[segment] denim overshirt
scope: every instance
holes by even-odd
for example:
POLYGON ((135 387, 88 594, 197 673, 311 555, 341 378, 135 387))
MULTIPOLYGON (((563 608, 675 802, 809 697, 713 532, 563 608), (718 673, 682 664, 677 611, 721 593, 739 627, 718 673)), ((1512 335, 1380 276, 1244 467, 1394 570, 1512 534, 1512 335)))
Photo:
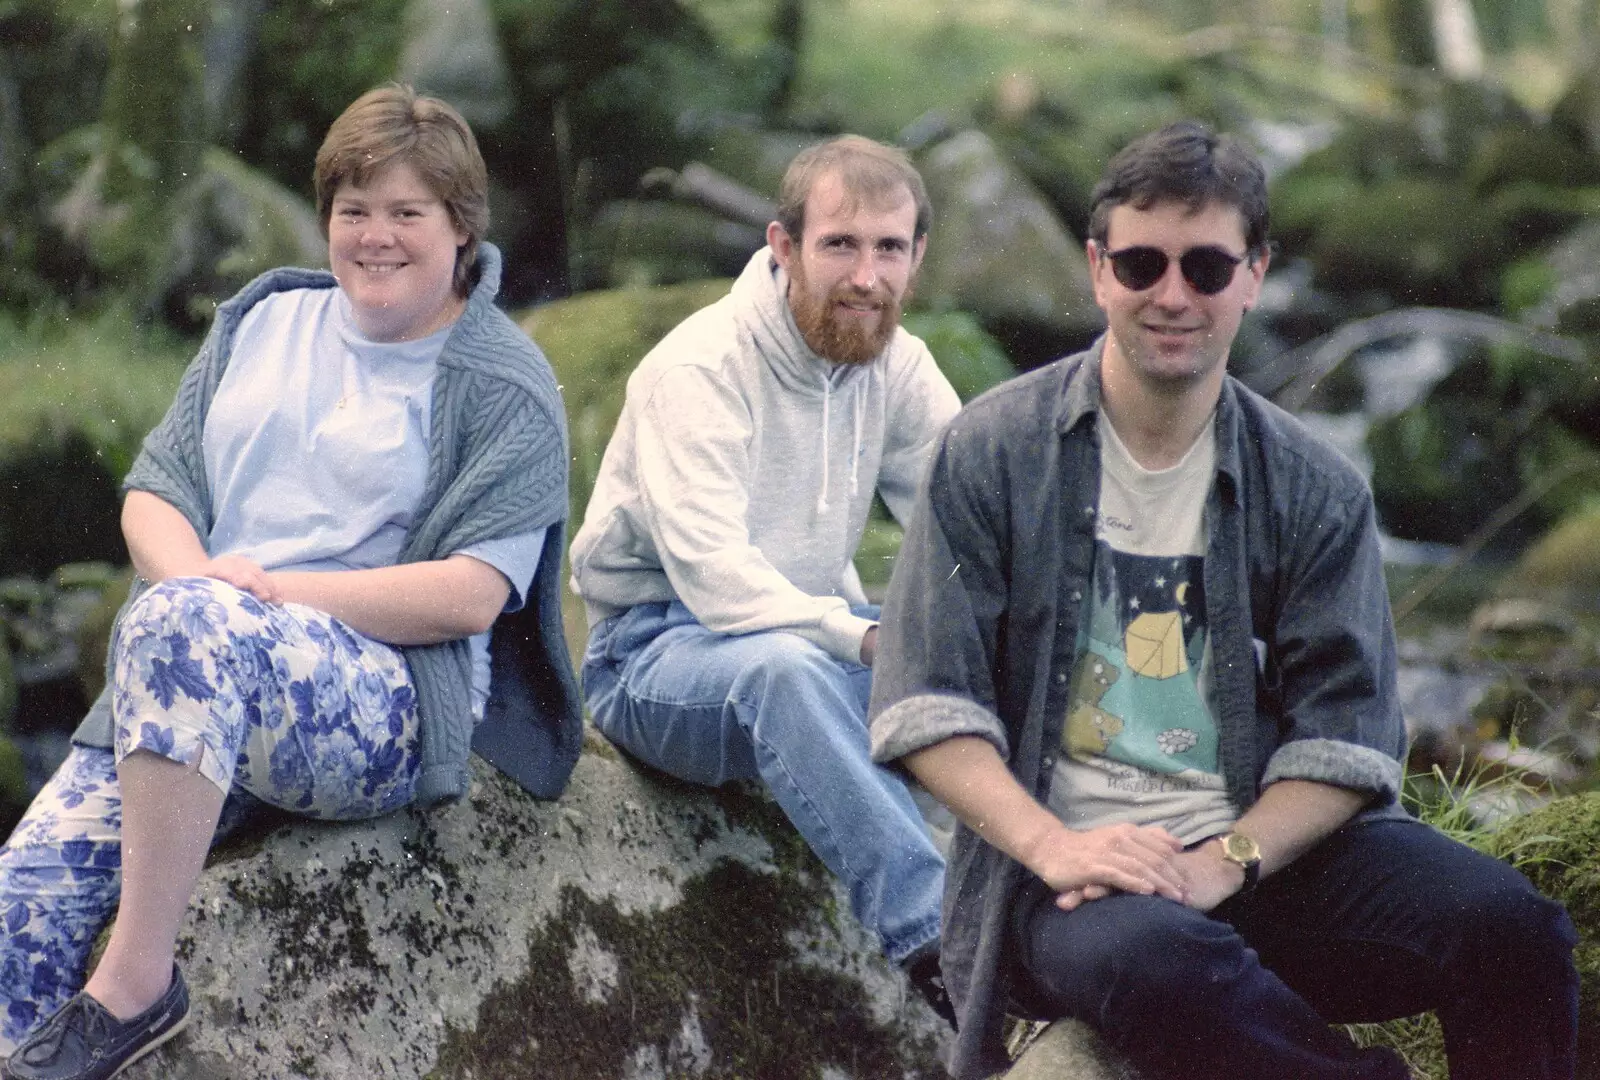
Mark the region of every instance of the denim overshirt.
MULTIPOLYGON (((1099 493, 1099 362, 1102 343, 1003 385, 971 403, 949 426, 934 456, 924 497, 909 525, 885 604, 870 710, 874 759, 886 763, 959 734, 991 741, 1022 784, 1043 803, 1060 742, 1095 549, 1094 522, 1099 493)), ((1280 779, 1312 780, 1371 793, 1367 814, 1397 814, 1405 736, 1396 690, 1396 649, 1370 490, 1354 466, 1287 414, 1228 376, 1216 408, 1217 472, 1206 502, 1205 600, 1214 660, 1214 704, 1226 789, 1241 814, 1265 786, 1280 779)), ((963 826, 952 844, 945 896, 941 963, 961 1023, 949 1068, 959 1080, 979 1080, 1007 1067, 1001 1036, 1008 978, 1003 949, 1011 898, 1027 871, 963 826)))

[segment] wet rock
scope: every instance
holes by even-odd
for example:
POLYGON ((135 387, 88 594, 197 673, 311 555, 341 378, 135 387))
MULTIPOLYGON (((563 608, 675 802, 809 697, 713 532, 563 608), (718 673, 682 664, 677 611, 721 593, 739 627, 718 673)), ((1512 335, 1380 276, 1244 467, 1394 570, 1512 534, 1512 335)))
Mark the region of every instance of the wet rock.
POLYGON ((608 1080, 647 1076, 942 1077, 936 1054, 945 1030, 849 916, 844 895, 770 802, 748 794, 704 792, 642 773, 595 739, 582 756, 567 795, 557 803, 536 802, 475 758, 471 791, 463 804, 431 813, 402 812, 373 822, 331 825, 295 821, 220 851, 202 876, 179 949, 195 1003, 189 1032, 128 1073, 131 1078, 328 1076, 608 1080))
POLYGON ((1600 260, 1600 222, 1590 221, 1579 225, 1553 242, 1540 261, 1534 285, 1542 295, 1524 316, 1531 322, 1565 333, 1590 334, 1600 331, 1600 260))
POLYGON ((1496 739, 1478 748, 1477 759, 1486 780, 1509 775, 1536 793, 1570 787, 1578 778, 1578 771, 1572 762, 1565 757, 1547 750, 1517 744, 1510 741, 1496 739))
POLYGON ((919 162, 936 214, 918 289, 921 304, 972 311, 1015 355, 1037 363, 1090 340, 1103 323, 1090 287, 1085 253, 1038 190, 981 132, 968 130, 926 150, 919 162), (1029 356, 1018 351, 1025 342, 1029 356))
POLYGON ((1472 613, 1469 628, 1475 645, 1492 636, 1519 637, 1528 636, 1563 638, 1571 634, 1577 626, 1570 613, 1555 605, 1524 598, 1514 598, 1492 601, 1481 606, 1472 613))

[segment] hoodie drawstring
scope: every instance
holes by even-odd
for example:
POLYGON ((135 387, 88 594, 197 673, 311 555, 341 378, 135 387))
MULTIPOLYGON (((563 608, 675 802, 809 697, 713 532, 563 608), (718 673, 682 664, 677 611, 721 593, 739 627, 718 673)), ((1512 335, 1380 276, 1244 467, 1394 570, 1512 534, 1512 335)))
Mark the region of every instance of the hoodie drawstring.
POLYGON ((829 441, 831 390, 831 379, 829 373, 824 372, 822 376, 824 395, 823 422, 821 427, 822 451, 822 485, 815 511, 819 514, 826 513, 830 506, 828 500, 830 467, 829 462, 829 441))
POLYGON ((852 450, 850 482, 850 493, 853 499, 858 493, 858 482, 859 464, 862 454, 864 415, 864 396, 857 387, 854 399, 854 438, 852 450))
MULTIPOLYGON (((816 506, 817 514, 827 513, 829 506, 831 395, 832 380, 829 373, 823 375, 824 400, 823 417, 821 429, 822 449, 822 486, 816 506)), ((850 470, 850 495, 853 499, 859 492, 859 465, 862 454, 865 416, 865 397, 857 387, 853 403, 853 439, 850 470)))

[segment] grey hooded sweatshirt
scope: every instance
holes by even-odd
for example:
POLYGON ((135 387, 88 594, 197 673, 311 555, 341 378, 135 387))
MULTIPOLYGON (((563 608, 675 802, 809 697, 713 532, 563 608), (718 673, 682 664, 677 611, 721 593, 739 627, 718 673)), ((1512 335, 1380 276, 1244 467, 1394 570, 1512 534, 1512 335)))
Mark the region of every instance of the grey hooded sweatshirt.
POLYGON ((921 340, 898 328, 885 352, 868 365, 835 365, 817 356, 801 339, 787 301, 788 277, 765 247, 753 257, 726 297, 689 317, 649 352, 629 378, 624 405, 571 552, 572 587, 585 601, 591 626, 638 603, 681 600, 704 627, 731 635, 778 630, 799 634, 842 660, 856 661, 869 623, 848 610, 866 601, 852 558, 861 540, 875 489, 898 521, 905 521, 934 441, 960 406, 955 393, 921 340))

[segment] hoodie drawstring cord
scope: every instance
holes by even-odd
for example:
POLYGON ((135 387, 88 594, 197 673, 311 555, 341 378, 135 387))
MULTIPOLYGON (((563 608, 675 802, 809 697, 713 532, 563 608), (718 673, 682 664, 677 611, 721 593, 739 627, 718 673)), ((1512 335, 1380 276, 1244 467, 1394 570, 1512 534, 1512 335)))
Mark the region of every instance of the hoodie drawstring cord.
POLYGON ((850 482, 850 493, 853 499, 858 493, 858 483, 859 465, 862 453, 864 418, 864 395, 858 386, 854 398, 854 438, 852 450, 850 482))
POLYGON ((831 380, 828 373, 824 372, 822 376, 824 391, 824 404, 821 436, 822 440, 822 486, 816 506, 816 513, 821 514, 829 510, 829 439, 831 392, 831 380))

